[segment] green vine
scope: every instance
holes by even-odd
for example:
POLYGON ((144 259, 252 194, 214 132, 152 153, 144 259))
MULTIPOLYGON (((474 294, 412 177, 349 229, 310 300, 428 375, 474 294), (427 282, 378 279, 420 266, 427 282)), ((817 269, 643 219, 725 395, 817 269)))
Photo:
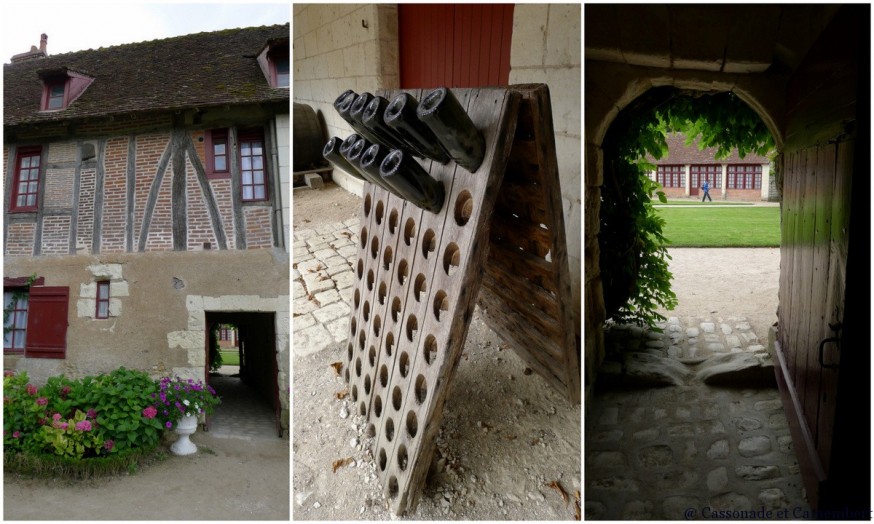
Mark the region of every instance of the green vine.
POLYGON ((673 88, 657 88, 649 92, 618 116, 604 140, 604 182, 601 193, 600 238, 600 267, 607 319, 619 323, 634 323, 659 330, 656 324, 666 318, 656 311, 661 308, 672 310, 678 302, 670 284, 672 276, 668 268, 667 241, 662 233, 664 222, 658 215, 652 205, 653 194, 662 202, 667 202, 659 184, 648 177, 647 172, 657 169, 647 158, 660 159, 668 152, 666 136, 669 132, 685 133, 687 146, 699 138, 699 148, 717 147, 716 159, 726 158, 735 148, 741 158, 750 152, 765 155, 774 150, 774 141, 760 117, 733 93, 703 94, 678 91, 673 88))

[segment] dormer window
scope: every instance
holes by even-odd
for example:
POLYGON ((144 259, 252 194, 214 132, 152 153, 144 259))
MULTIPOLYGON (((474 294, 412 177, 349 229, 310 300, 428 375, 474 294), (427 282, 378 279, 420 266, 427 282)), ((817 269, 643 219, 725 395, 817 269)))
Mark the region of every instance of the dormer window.
POLYGON ((258 61, 261 68, 270 85, 278 88, 289 87, 290 72, 289 55, 289 43, 287 38, 270 41, 258 55, 258 61))
POLYGON ((83 74, 65 69, 38 72, 43 82, 43 92, 41 104, 41 110, 46 111, 62 110, 66 108, 82 94, 94 79, 83 74))

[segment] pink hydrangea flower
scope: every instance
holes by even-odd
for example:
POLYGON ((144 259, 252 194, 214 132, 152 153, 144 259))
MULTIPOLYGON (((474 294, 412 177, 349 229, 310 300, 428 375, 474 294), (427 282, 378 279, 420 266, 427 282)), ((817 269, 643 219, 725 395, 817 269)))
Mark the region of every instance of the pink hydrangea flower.
POLYGON ((13 434, 13 438, 20 438, 21 434, 19 431, 14 431, 13 434))
POLYGON ((75 425, 75 429, 78 431, 90 431, 92 428, 91 424, 88 420, 84 420, 79 422, 75 425))
POLYGON ((26 386, 26 390, 27 394, 33 396, 37 394, 37 387, 32 384, 27 384, 26 386))
POLYGON ((61 396, 65 397, 71 392, 71 388, 68 386, 64 386, 61 390, 60 395, 61 393, 61 396))
POLYGON ((63 430, 67 430, 69 426, 69 424, 65 422, 64 423, 60 423, 59 428, 63 430))
POLYGON ((36 401, 37 404, 41 406, 43 406, 47 405, 48 401, 49 400, 45 397, 39 397, 36 401))
POLYGON ((97 415, 97 412, 93 409, 89 409, 86 414, 87 419, 88 418, 95 419, 97 415))
POLYGON ((15 374, 15 372, 10 370, 4 370, 4 377, 13 377, 15 374))
POLYGON ((58 421, 62 418, 62 417, 60 413, 55 413, 52 417, 53 420, 57 422, 58 421))
POLYGON ((157 414, 157 410, 156 408, 152 406, 148 406, 148 407, 144 409, 142 413, 145 418, 149 419, 153 419, 157 414))
POLYGON ((103 446, 107 451, 111 451, 113 449, 114 445, 114 441, 110 439, 109 439, 104 442, 103 446))

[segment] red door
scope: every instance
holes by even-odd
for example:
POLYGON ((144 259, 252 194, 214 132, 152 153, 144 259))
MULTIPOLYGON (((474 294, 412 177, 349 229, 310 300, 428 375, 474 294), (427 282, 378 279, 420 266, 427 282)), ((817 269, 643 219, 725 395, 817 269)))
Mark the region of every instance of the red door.
POLYGON ((507 85, 509 81, 510 52, 513 16, 513 5, 490 4, 399 4, 398 9, 398 21, 400 65, 400 85, 402 89, 438 87, 442 86, 462 88, 507 85))

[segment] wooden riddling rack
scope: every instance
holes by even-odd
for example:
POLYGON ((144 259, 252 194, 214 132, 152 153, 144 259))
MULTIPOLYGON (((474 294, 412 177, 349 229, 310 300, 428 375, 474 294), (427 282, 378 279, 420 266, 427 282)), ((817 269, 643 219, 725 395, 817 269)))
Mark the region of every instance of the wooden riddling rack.
MULTIPOLYGON (((386 498, 397 515, 414 510, 431 461, 449 384, 458 365, 477 299, 485 320, 531 367, 573 402, 580 402, 579 342, 573 315, 563 219, 548 87, 542 84, 452 90, 486 140, 485 159, 474 174, 450 161, 446 166, 429 160, 422 164, 446 189, 446 199, 440 213, 429 213, 379 187, 366 183, 360 220, 359 245, 345 376, 355 413, 365 416, 373 454, 386 498)), ((406 90, 419 101, 427 90, 406 90)), ((391 100, 399 91, 377 93, 391 100)))

